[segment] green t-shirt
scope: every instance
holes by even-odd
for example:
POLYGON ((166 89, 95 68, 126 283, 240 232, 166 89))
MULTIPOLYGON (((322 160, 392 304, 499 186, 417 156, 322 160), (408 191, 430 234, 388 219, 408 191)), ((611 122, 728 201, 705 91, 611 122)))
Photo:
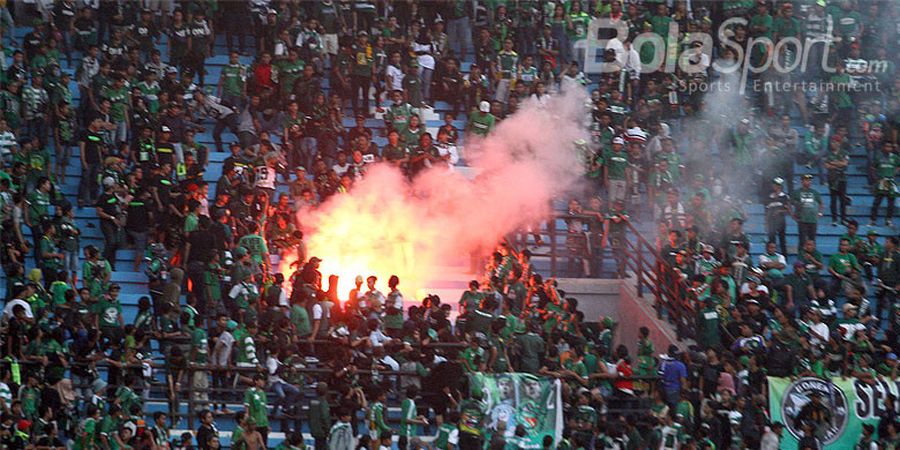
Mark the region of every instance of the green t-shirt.
POLYGON ((245 391, 244 400, 244 404, 251 422, 258 427, 267 427, 268 425, 267 398, 266 393, 254 387, 245 391))
POLYGON ((36 190, 29 195, 28 203, 29 205, 29 213, 32 221, 37 222, 49 216, 50 199, 49 194, 36 190))
POLYGON ((492 131, 495 124, 496 118, 490 113, 482 113, 479 111, 473 111, 469 116, 469 122, 471 133, 481 136, 486 136, 492 131))
POLYGON ((102 97, 107 99, 111 102, 110 117, 112 120, 117 122, 124 121, 128 112, 128 107, 129 91, 125 86, 115 90, 112 86, 107 86, 102 92, 102 97))
POLYGON ((390 427, 386 424, 384 415, 385 411, 385 405, 380 402, 375 402, 370 408, 368 420, 369 420, 369 427, 370 431, 375 431, 375 434, 380 436, 383 431, 390 431, 390 427))
POLYGON ((401 404, 401 412, 399 436, 410 436, 414 435, 416 426, 409 421, 416 419, 417 413, 415 402, 409 398, 405 398, 401 404))
POLYGON ((265 254, 268 254, 268 249, 264 238, 258 235, 245 235, 239 240, 238 245, 247 249, 249 254, 254 261, 259 264, 263 263, 263 258, 265 254))
POLYGON ((605 158, 607 166, 607 175, 610 180, 626 180, 626 170, 629 166, 628 155, 621 151, 618 152, 610 151, 605 158))
POLYGON ((111 302, 107 297, 103 296, 99 300, 94 306, 93 313, 98 315, 99 319, 99 324, 101 328, 106 327, 118 327, 119 325, 118 318, 122 310, 121 304, 118 302, 111 302))
POLYGON ((193 329, 191 333, 192 337, 191 347, 196 350, 194 362, 201 364, 206 364, 208 361, 208 340, 206 331, 198 327, 193 329))
POLYGON ((802 223, 816 223, 818 219, 819 207, 822 203, 819 193, 811 189, 800 188, 791 195, 792 201, 794 202, 797 213, 798 221, 802 223))
POLYGON ((229 64, 223 68, 221 73, 222 87, 222 92, 227 95, 234 96, 239 96, 243 95, 243 88, 246 81, 247 73, 247 68, 241 64, 229 64))
MULTIPOLYGON (((569 18, 572 23, 572 28, 567 30, 568 38, 573 42, 587 37, 588 29, 588 25, 591 19, 591 18, 586 12, 581 12, 579 13, 573 13, 569 14, 569 18)), ((667 35, 667 32, 663 34, 663 36, 667 35)))
POLYGON ((855 255, 851 253, 844 254, 836 253, 829 258, 829 268, 842 275, 846 275, 851 270, 862 271, 855 255))
POLYGON ((701 310, 698 319, 698 343, 701 347, 706 348, 713 347, 721 343, 721 337, 719 328, 720 318, 716 307, 709 307, 701 310))
POLYGON ((440 425, 438 429, 438 434, 434 441, 434 448, 442 450, 447 450, 450 438, 454 431, 456 431, 456 425, 449 423, 445 422, 440 425))
POLYGON ((308 336, 312 331, 308 311, 302 306, 296 304, 292 306, 290 313, 290 320, 294 325, 300 337, 308 336))
MULTIPOLYGON (((42 257, 41 262, 42 268, 43 268, 49 271, 58 271, 62 266, 61 258, 55 257, 42 257)), ((40 241, 40 252, 43 256, 44 253, 56 253, 56 245, 50 237, 44 234, 40 241)))
POLYGON ((888 178, 893 179, 896 173, 897 168, 900 163, 900 157, 895 153, 890 153, 886 155, 882 153, 877 159, 876 166, 876 176, 879 178, 888 178))

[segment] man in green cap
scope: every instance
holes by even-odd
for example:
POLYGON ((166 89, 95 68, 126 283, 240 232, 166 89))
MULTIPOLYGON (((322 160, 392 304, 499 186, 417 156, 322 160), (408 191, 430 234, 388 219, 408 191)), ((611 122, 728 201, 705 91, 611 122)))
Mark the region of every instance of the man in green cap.
POLYGON ((799 232, 799 237, 798 246, 803 246, 807 241, 816 239, 818 218, 823 214, 824 206, 820 194, 815 190, 811 188, 813 174, 806 174, 802 176, 801 188, 795 191, 791 194, 791 198, 793 205, 793 218, 797 221, 799 232))

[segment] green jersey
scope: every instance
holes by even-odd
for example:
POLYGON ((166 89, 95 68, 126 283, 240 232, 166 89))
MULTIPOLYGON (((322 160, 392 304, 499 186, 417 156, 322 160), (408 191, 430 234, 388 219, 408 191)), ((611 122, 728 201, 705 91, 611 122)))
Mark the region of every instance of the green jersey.
POLYGON ((876 162, 875 171, 878 178, 884 179, 886 178, 893 179, 896 174, 898 165, 900 167, 900 158, 896 153, 880 154, 876 162))
POLYGON ((415 431, 416 425, 410 422, 417 417, 417 409, 414 400, 410 398, 405 398, 401 404, 401 414, 399 436, 413 436, 415 431))
POLYGON ((818 219, 819 209, 822 203, 819 193, 811 189, 800 188, 792 193, 791 198, 795 206, 798 222, 803 223, 816 223, 818 219))
POLYGON ((243 95, 245 85, 247 77, 247 70, 246 66, 239 64, 230 64, 222 68, 220 81, 223 94, 238 97, 243 95))
POLYGON ((107 297, 103 295, 94 306, 93 313, 97 315, 99 319, 99 324, 101 328, 108 327, 118 327, 119 323, 118 319, 122 310, 121 304, 116 301, 112 301, 107 297))
POLYGON ((295 81, 300 78, 303 73, 305 66, 304 61, 298 59, 297 61, 292 61, 288 60, 284 61, 279 65, 277 74, 280 91, 283 96, 288 96, 292 92, 295 81))
POLYGON ((507 51, 503 50, 498 53, 497 60, 497 67, 500 74, 503 79, 511 79, 517 68, 519 59, 518 54, 514 51, 507 51))
POLYGON ((192 339, 191 343, 191 347, 195 352, 194 362, 202 365, 208 363, 208 340, 206 331, 203 329, 198 327, 191 330, 191 335, 192 339))
POLYGON ((137 84, 137 88, 140 90, 141 94, 144 99, 151 114, 156 114, 159 109, 159 94, 161 90, 159 83, 155 81, 151 83, 144 81, 137 84))
POLYGON ((245 235, 239 240, 238 245, 247 249, 250 256, 257 264, 262 264, 264 261, 264 255, 268 254, 268 249, 264 238, 258 235, 245 235))
POLYGON ((390 107, 384 116, 385 120, 391 127, 391 129, 397 131, 402 136, 405 131, 407 130, 410 118, 414 113, 412 106, 408 103, 404 103, 402 104, 395 104, 390 107))
POLYGON ((268 427, 267 397, 265 392, 254 387, 245 391, 244 400, 244 405, 250 420, 256 427, 268 427))
POLYGON ((49 272, 58 271, 62 266, 62 259, 58 257, 43 257, 43 253, 56 253, 56 244, 49 236, 45 235, 41 238, 39 245, 41 256, 41 264, 42 268, 49 272))
POLYGON ((847 275, 851 270, 862 271, 855 255, 851 253, 841 254, 843 253, 836 253, 829 258, 829 268, 841 275, 847 275))
POLYGON ((292 306, 290 313, 290 320, 294 325, 300 337, 308 336, 312 331, 308 311, 302 306, 296 304, 292 306))
POLYGON ((607 167, 607 175, 610 180, 615 180, 622 181, 626 180, 626 170, 629 166, 628 155, 621 151, 610 151, 605 158, 607 167))
MULTIPOLYGON (((586 38, 588 31, 588 25, 591 19, 591 18, 586 12, 575 13, 569 14, 569 18, 572 24, 572 28, 569 28, 567 32, 569 39, 572 42, 586 38)), ((660 34, 663 36, 667 36, 667 30, 666 33, 660 34)))
POLYGON ((490 113, 482 113, 479 111, 473 111, 469 116, 469 123, 471 132, 476 135, 485 136, 490 133, 495 125, 496 120, 495 116, 490 113))
POLYGON ((111 104, 110 113, 110 117, 113 121, 118 122, 126 120, 126 115, 128 114, 129 92, 125 86, 115 90, 112 86, 108 86, 102 91, 101 96, 109 100, 111 104))
POLYGON ((438 429, 438 433, 433 443, 434 447, 441 450, 448 450, 448 444, 452 444, 456 445, 458 441, 458 430, 456 425, 445 422, 440 425, 438 429))
POLYGON ((720 318, 717 309, 713 306, 701 310, 697 321, 698 327, 698 344, 703 348, 709 348, 721 344, 721 338, 719 326, 720 318))
POLYGON ((29 196, 28 199, 29 213, 33 223, 37 223, 50 215, 50 198, 49 194, 35 189, 29 196))
POLYGON ((380 436, 382 432, 390 431, 390 427, 386 424, 384 415, 385 411, 385 405, 380 402, 375 402, 371 407, 368 414, 369 428, 370 432, 375 434, 376 436, 380 436))

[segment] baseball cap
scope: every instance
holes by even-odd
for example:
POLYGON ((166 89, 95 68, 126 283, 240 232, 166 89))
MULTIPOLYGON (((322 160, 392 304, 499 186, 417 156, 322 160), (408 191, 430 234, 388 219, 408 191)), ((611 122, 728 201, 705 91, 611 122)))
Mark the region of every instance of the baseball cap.
POLYGON ((783 185, 784 181, 784 179, 780 177, 775 177, 772 182, 777 185, 783 185))
POLYGON ((621 137, 615 137, 612 142, 612 144, 615 144, 624 145, 624 139, 621 137))
POLYGON ((485 113, 489 112, 490 110, 490 103, 486 101, 482 101, 479 105, 479 111, 485 113))
POLYGON ((237 246, 239 247, 236 247, 234 252, 235 256, 241 257, 247 255, 247 250, 246 248, 242 246, 237 246))
POLYGON ((813 175, 811 174, 804 174, 802 177, 802 179, 813 179, 813 175))
POLYGON ((230 331, 232 331, 236 329, 238 325, 238 323, 237 322, 233 320, 229 320, 226 324, 226 329, 230 331))
POLYGON ((891 352, 886 355, 886 359, 889 360, 893 361, 898 359, 898 357, 896 353, 891 352))
POLYGON ((166 133, 170 133, 173 131, 167 126, 163 125, 161 128, 161 132, 166 133))
POLYGON ((314 256, 310 258, 309 262, 313 263, 317 262, 321 262, 324 261, 320 258, 316 256, 314 256))
POLYGON ((300 171, 306 172, 306 170, 304 166, 296 166, 294 170, 295 172, 300 171))

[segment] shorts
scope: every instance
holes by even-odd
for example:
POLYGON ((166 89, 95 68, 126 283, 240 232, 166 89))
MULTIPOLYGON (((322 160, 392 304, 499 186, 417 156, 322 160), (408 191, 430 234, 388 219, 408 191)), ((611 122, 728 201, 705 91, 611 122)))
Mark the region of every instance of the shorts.
POLYGON ((147 246, 148 238, 148 233, 128 230, 128 234, 132 240, 134 244, 135 251, 139 255, 143 256, 147 246))
POLYGON ((67 251, 69 250, 63 252, 64 256, 63 263, 63 270, 70 272, 79 272, 79 250, 67 251))

